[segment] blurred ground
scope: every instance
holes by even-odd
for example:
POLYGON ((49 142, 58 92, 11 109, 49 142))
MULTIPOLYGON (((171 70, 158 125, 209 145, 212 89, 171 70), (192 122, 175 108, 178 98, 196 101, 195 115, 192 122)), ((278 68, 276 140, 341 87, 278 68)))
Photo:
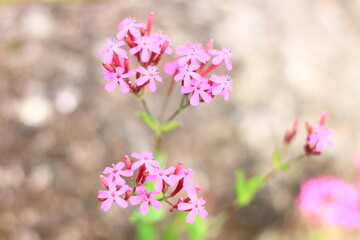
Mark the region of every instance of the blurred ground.
MULTIPOLYGON (((209 38, 214 38, 216 47, 226 46, 233 50, 234 69, 231 74, 236 83, 230 102, 224 102, 219 98, 209 104, 187 109, 177 119, 183 123, 182 128, 166 136, 164 143, 164 151, 172 164, 181 161, 195 169, 209 201, 209 211, 213 217, 233 198, 233 170, 238 167, 244 168, 249 176, 271 168, 271 155, 273 147, 280 144, 283 132, 295 118, 316 122, 324 109, 329 113, 328 126, 334 129, 336 148, 320 157, 300 163, 271 182, 259 195, 253 204, 234 215, 222 230, 216 231, 211 239, 300 239, 306 228, 293 205, 300 182, 312 176, 335 174, 349 181, 353 180, 353 154, 360 149, 360 83, 360 3, 355 0, 295 0, 291 1, 271 0, 225 0, 221 1, 183 0, 142 1, 128 0, 79 3, 3 3, 0 8, 0 239, 21 240, 53 239, 57 240, 98 239, 133 239, 133 226, 127 219, 132 210, 112 209, 106 214, 101 211, 96 196, 100 186, 98 176, 104 167, 119 160, 125 154, 153 149, 152 135, 132 111, 141 107, 135 97, 115 91, 110 95, 103 90, 101 61, 96 55, 106 38, 115 36, 117 23, 127 16, 133 16, 144 23, 150 11, 156 12, 155 30, 162 30, 172 41, 173 46, 181 45, 188 41, 198 41, 205 44, 209 38)), ((304 133, 294 145, 293 154, 302 149, 304 133)), ((155 108, 161 98, 154 96, 150 107, 155 108)))

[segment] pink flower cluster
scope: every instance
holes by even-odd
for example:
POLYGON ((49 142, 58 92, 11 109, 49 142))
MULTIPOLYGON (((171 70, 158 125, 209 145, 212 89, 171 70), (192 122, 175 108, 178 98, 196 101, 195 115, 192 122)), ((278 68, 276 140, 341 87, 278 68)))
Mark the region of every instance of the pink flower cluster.
POLYGON ((163 206, 161 201, 165 201, 171 205, 170 212, 176 209, 180 211, 190 211, 185 222, 193 223, 197 213, 201 218, 205 218, 208 214, 204 207, 206 201, 202 198, 197 196, 200 190, 199 185, 191 177, 196 173, 191 169, 183 168, 183 163, 179 162, 175 167, 170 167, 166 169, 160 167, 160 162, 155 160, 152 152, 145 151, 142 153, 132 153, 130 157, 126 155, 124 159, 111 167, 106 167, 103 173, 108 176, 100 175, 101 184, 108 190, 100 190, 98 193, 98 199, 103 202, 100 207, 105 211, 108 211, 114 202, 121 208, 126 208, 129 201, 131 205, 136 205, 140 204, 140 213, 146 215, 149 210, 149 205, 151 205, 156 209, 160 210, 163 206), (182 189, 187 195, 186 199, 179 197, 176 204, 171 204, 168 199, 175 197, 182 189), (148 182, 155 182, 154 187, 150 189, 148 182))
POLYGON ((178 57, 175 61, 170 62, 165 65, 165 71, 170 75, 174 75, 174 81, 178 82, 178 81, 182 80, 181 94, 191 94, 190 103, 191 105, 195 106, 199 104, 199 102, 209 102, 217 95, 222 95, 226 102, 229 98, 229 93, 232 92, 232 88, 233 80, 228 75, 217 75, 213 74, 209 77, 205 77, 223 62, 225 64, 228 71, 232 70, 232 63, 230 60, 232 53, 230 49, 226 48, 222 48, 222 50, 217 50, 213 49, 213 40, 209 40, 205 50, 200 43, 189 43, 184 46, 180 46, 176 48, 176 53, 178 57))
MULTIPOLYGON (((107 40, 103 49, 99 51, 99 55, 104 57, 103 63, 104 69, 104 77, 106 81, 105 89, 111 93, 118 84, 123 93, 131 92, 136 93, 140 91, 145 86, 149 85, 150 92, 156 92, 156 82, 163 82, 162 78, 159 74, 157 66, 163 55, 172 53, 170 46, 170 40, 160 32, 155 33, 151 33, 152 26, 155 18, 154 13, 150 13, 147 24, 136 22, 135 18, 131 17, 127 17, 119 23, 118 28, 117 39, 112 38, 107 40), (136 69, 130 69, 130 56, 134 56, 139 65, 136 69), (127 44, 128 50, 123 49, 127 44)), ((229 72, 232 68, 232 63, 230 60, 232 53, 229 49, 224 47, 220 50, 213 49, 214 40, 209 40, 205 50, 200 43, 189 43, 184 46, 180 46, 176 48, 177 60, 165 64, 165 72, 173 76, 174 82, 182 82, 181 93, 190 96, 190 104, 194 106, 202 102, 210 102, 217 95, 222 95, 225 101, 229 99, 229 94, 232 90, 232 86, 233 80, 228 75, 217 75, 213 74, 206 76, 223 62, 229 72)))
MULTIPOLYGON (((307 140, 305 146, 304 145, 305 152, 307 156, 312 155, 318 155, 322 153, 326 147, 333 149, 335 145, 330 137, 334 134, 332 130, 325 127, 327 119, 327 112, 323 112, 320 118, 319 124, 313 126, 307 122, 305 124, 307 132, 307 140)), ((292 129, 285 132, 284 139, 284 143, 289 144, 293 139, 296 135, 298 130, 299 122, 295 120, 292 129)))
POLYGON ((301 211, 313 224, 320 225, 326 225, 342 227, 348 229, 358 229, 360 226, 360 208, 359 204, 360 200, 360 194, 358 189, 351 185, 335 177, 328 176, 326 177, 322 177, 311 179, 302 184, 300 193, 297 199, 298 206, 301 211))

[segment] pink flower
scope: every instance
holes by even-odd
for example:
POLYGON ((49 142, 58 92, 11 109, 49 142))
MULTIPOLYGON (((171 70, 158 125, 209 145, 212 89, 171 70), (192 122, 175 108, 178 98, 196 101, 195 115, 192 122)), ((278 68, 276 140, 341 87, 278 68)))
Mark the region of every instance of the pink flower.
POLYGON ((210 55, 202 48, 201 44, 197 43, 191 43, 185 46, 180 46, 176 48, 176 52, 178 56, 183 56, 178 60, 181 65, 185 64, 189 62, 195 64, 199 61, 204 64, 210 59, 210 55))
POLYGON ((136 19, 132 17, 128 17, 124 19, 118 24, 118 28, 119 32, 117 34, 117 39, 122 40, 128 33, 129 32, 132 36, 136 37, 140 37, 140 32, 137 28, 147 29, 146 24, 142 23, 136 23, 136 19))
POLYGON ((134 158, 139 159, 139 161, 134 162, 131 167, 131 170, 135 170, 144 164, 145 164, 146 169, 150 170, 153 169, 153 165, 155 167, 160 167, 160 163, 157 161, 153 159, 153 153, 151 152, 145 151, 141 154, 137 153, 132 153, 130 156, 134 158))
POLYGON ((140 73, 144 75, 145 76, 139 77, 140 78, 136 79, 136 83, 139 87, 140 86, 144 84, 148 81, 149 81, 149 84, 150 92, 155 92, 156 90, 155 80, 161 82, 162 82, 162 78, 159 76, 159 72, 157 72, 157 67, 153 66, 148 66, 148 69, 144 69, 146 68, 140 66, 137 70, 140 73))
POLYGON ((175 61, 167 62, 164 66, 164 71, 169 75, 174 75, 176 72, 179 66, 178 62, 177 61, 176 59, 175 61))
POLYGON ((232 53, 230 49, 226 48, 223 47, 221 51, 212 49, 208 50, 208 53, 211 55, 215 55, 217 56, 213 58, 212 63, 212 64, 217 65, 218 65, 222 62, 225 61, 226 67, 228 71, 231 71, 232 69, 232 63, 230 60, 231 56, 232 58, 232 53))
POLYGON ((120 88, 123 93, 126 93, 130 91, 130 87, 129 86, 124 80, 124 78, 128 78, 134 75, 135 75, 136 71, 132 70, 126 73, 124 73, 125 69, 121 67, 117 67, 115 73, 108 73, 104 76, 106 77, 105 80, 109 81, 105 86, 105 90, 109 91, 107 92, 112 92, 117 84, 120 84, 120 88))
POLYGON ((316 125, 314 128, 315 133, 311 134, 309 137, 308 144, 316 144, 316 151, 321 152, 325 149, 325 146, 329 147, 331 149, 335 148, 334 147, 334 143, 330 138, 332 134, 333 136, 333 131, 329 129, 327 129, 322 125, 316 125))
POLYGON ((202 100, 206 102, 210 102, 212 99, 211 95, 207 92, 211 87, 206 78, 199 78, 201 79, 192 80, 190 86, 182 86, 181 91, 181 93, 185 94, 189 93, 193 93, 191 98, 190 99, 190 104, 194 106, 196 106, 199 104, 201 95, 202 100))
POLYGON ((134 41, 137 45, 129 50, 129 54, 134 55, 141 51, 141 55, 140 55, 142 63, 143 62, 149 62, 150 59, 149 50, 155 53, 159 54, 161 49, 160 48, 151 38, 147 36, 143 36, 143 37, 136 38, 134 41))
POLYGON ((182 79, 184 79, 184 86, 190 86, 191 84, 191 78, 196 79, 197 79, 201 78, 200 74, 196 73, 195 71, 200 68, 200 67, 201 66, 196 63, 188 65, 188 64, 181 65, 178 69, 178 74, 175 75, 174 80, 177 82, 182 79))
POLYGON ((104 48, 98 52, 99 57, 105 55, 104 60, 105 63, 110 64, 112 63, 114 51, 118 56, 120 58, 126 58, 127 56, 127 52, 119 47, 121 47, 122 46, 126 44, 122 41, 117 41, 116 39, 111 38, 107 39, 104 48))
POLYGON ((176 181, 173 177, 175 175, 167 176, 174 172, 175 168, 174 167, 170 167, 166 170, 158 168, 155 168, 149 171, 150 176, 147 176, 146 181, 148 182, 156 180, 156 185, 155 183, 154 191, 159 192, 161 192, 163 187, 163 182, 164 182, 173 187, 176 181))
POLYGON ((125 163, 123 162, 118 162, 116 165, 112 164, 113 167, 106 167, 104 171, 102 172, 105 174, 110 174, 108 175, 108 179, 109 181, 113 181, 114 178, 116 182, 117 183, 122 186, 125 185, 125 180, 120 176, 131 177, 133 176, 133 171, 129 170, 121 170, 125 167, 125 163))
POLYGON ((206 202, 203 198, 204 197, 198 198, 195 190, 193 189, 187 192, 189 197, 191 201, 191 203, 185 203, 183 202, 178 204, 178 210, 181 211, 190 211, 186 219, 186 222, 192 224, 195 220, 196 214, 200 214, 199 215, 203 220, 208 214, 208 213, 203 206, 206 202))
POLYGON ((190 169, 189 169, 182 168, 178 175, 173 175, 180 179, 183 178, 183 187, 187 192, 194 189, 195 188, 199 188, 200 190, 200 186, 192 179, 193 174, 194 176, 196 172, 194 170, 190 169))
POLYGON ((357 228, 360 226, 360 212, 359 205, 360 195, 356 188, 334 177, 322 177, 318 178, 312 179, 302 184, 300 193, 297 200, 298 206, 302 213, 310 219, 314 224, 327 224, 333 226, 338 226, 350 229, 357 228))
POLYGON ((148 193, 144 185, 141 185, 136 188, 136 192, 141 195, 139 196, 131 196, 129 200, 132 205, 136 205, 142 202, 143 202, 140 207, 140 213, 144 215, 145 215, 148 213, 149 201, 153 207, 159 210, 162 208, 162 203, 154 198, 155 195, 159 194, 159 192, 155 192, 155 191, 148 193))
POLYGON ((232 85, 233 81, 230 76, 224 75, 220 76, 216 75, 211 75, 209 79, 211 81, 215 83, 212 88, 212 94, 214 95, 218 95, 220 94, 224 96, 224 100, 227 101, 229 98, 229 92, 232 92, 232 85))
POLYGON ((129 190, 132 190, 126 185, 123 186, 118 190, 116 185, 112 182, 108 182, 108 191, 100 190, 98 192, 98 198, 101 200, 106 200, 101 204, 101 208, 105 211, 108 211, 114 201, 122 208, 126 208, 128 205, 127 200, 126 202, 123 198, 119 197, 124 194, 129 190))
MULTIPOLYGON (((169 44, 170 45, 170 40, 164 35, 160 32, 152 34, 151 33, 150 37, 154 44, 155 45, 159 45, 157 46, 161 49, 165 42, 168 42, 169 44)), ((167 46, 166 50, 165 48, 165 53, 167 54, 171 54, 172 52, 172 48, 171 50, 170 46, 167 46)))

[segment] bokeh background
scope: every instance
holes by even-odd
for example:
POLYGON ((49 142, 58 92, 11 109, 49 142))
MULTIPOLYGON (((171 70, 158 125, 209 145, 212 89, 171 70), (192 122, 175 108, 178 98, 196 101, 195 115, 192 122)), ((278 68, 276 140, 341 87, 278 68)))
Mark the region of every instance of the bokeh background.
MULTIPOLYGON (((106 166, 116 162, 125 154, 153 149, 153 135, 133 112, 141 107, 135 97, 118 91, 107 93, 103 88, 101 59, 96 55, 106 38, 115 36, 118 22, 128 16, 135 16, 138 21, 145 22, 150 11, 154 11, 156 15, 154 30, 160 30, 170 38, 173 46, 182 45, 188 41, 197 41, 204 44, 212 37, 217 48, 224 46, 232 48, 234 68, 230 74, 236 83, 230 101, 224 102, 220 96, 210 103, 186 109, 179 117, 182 127, 165 136, 163 149, 170 163, 183 162, 197 171, 197 179, 208 199, 208 209, 212 218, 234 198, 234 169, 241 168, 250 176, 270 169, 273 148, 281 145, 284 130, 290 127, 293 120, 317 122, 322 111, 329 112, 328 126, 335 131, 336 148, 319 157, 300 162, 289 171, 278 175, 260 192, 251 205, 239 211, 220 229, 215 231, 209 239, 256 239, 260 240, 303 239, 309 231, 308 225, 296 210, 295 199, 302 181, 318 175, 336 175, 348 181, 354 181, 355 171, 353 163, 355 154, 360 148, 360 2, 356 0, 221 0, 177 0, 71 1, 57 2, 49 0, 45 2, 27 1, 1 1, 0 10, 0 239, 21 240, 134 239, 134 225, 127 220, 135 206, 125 210, 114 207, 107 213, 101 212, 96 191, 101 188, 98 177, 106 166)), ((300 152, 306 136, 302 130, 290 151, 290 155, 300 152)), ((161 91, 150 97, 150 108, 156 109, 162 97, 161 91)), ((175 95, 171 103, 175 106, 178 100, 175 95)), ((348 240, 352 233, 345 233, 348 240)))

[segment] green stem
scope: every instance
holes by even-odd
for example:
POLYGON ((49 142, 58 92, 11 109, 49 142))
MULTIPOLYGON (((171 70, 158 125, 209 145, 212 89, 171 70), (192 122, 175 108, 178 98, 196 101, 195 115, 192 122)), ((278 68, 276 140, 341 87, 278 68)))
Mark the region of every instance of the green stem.
POLYGON ((187 100, 185 104, 185 101, 186 97, 187 96, 183 95, 181 101, 177 110, 168 118, 166 122, 170 122, 184 109, 188 106, 190 105, 188 101, 187 100))
MULTIPOLYGON (((230 204, 229 204, 226 208, 219 213, 209 225, 209 233, 213 232, 214 230, 228 220, 229 217, 240 208, 243 206, 238 205, 237 201, 235 200, 230 204)), ((272 168, 268 173, 264 175, 264 184, 274 177, 275 175, 279 170, 275 168, 272 168)), ((307 156, 304 154, 300 154, 286 161, 283 162, 285 163, 295 163, 303 159, 303 158, 307 156)))
POLYGON ((166 111, 169 101, 171 94, 172 94, 175 83, 174 78, 171 82, 166 95, 161 109, 160 118, 160 123, 162 123, 164 115, 166 111))

